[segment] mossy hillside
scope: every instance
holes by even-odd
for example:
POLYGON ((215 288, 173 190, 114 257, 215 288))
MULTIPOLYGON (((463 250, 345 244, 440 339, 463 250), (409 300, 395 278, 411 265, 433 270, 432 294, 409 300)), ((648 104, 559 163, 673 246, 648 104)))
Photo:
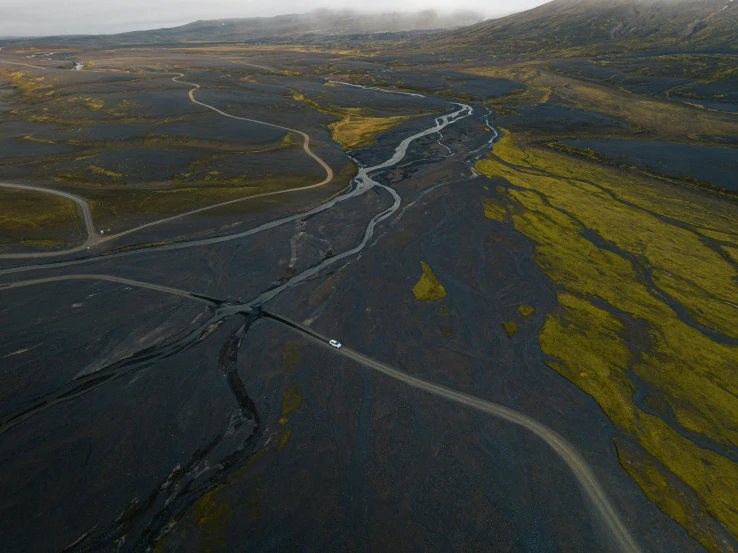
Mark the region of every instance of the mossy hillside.
POLYGON ((738 55, 725 53, 690 52, 671 54, 655 55, 644 58, 624 56, 592 60, 596 65, 612 67, 624 72, 642 76, 662 77, 664 76, 712 81, 736 75, 738 74, 738 55))
POLYGON ((692 141, 699 135, 738 135, 738 121, 733 115, 694 107, 681 103, 624 90, 601 83, 595 83, 559 73, 548 68, 544 61, 529 61, 521 63, 502 64, 494 66, 468 68, 465 72, 484 76, 509 78, 525 85, 526 89, 487 101, 490 107, 507 111, 519 105, 546 103, 553 93, 566 105, 607 116, 628 123, 632 132, 648 132, 651 136, 669 141, 677 140, 692 141))
MULTIPOLYGON (((505 135, 489 158, 477 164, 477 168, 489 176, 503 177, 511 184, 507 195, 513 203, 513 225, 535 244, 535 260, 561 289, 558 294, 561 311, 550 315, 539 335, 543 351, 558 360, 550 366, 592 395, 617 427, 628 434, 666 470, 692 489, 705 510, 735 536, 738 532, 738 518, 732 506, 738 494, 738 464, 720 452, 738 443, 734 422, 738 417, 737 387, 733 373, 738 363, 738 347, 715 341, 683 319, 665 301, 664 291, 690 310, 694 320, 732 337, 738 327, 738 308, 731 306, 736 295, 735 266, 699 238, 698 228, 711 219, 711 203, 680 202, 667 184, 650 182, 643 186, 641 177, 624 178, 623 172, 526 145, 517 137, 505 135), (632 374, 660 392, 669 412, 647 412, 635 404, 633 394, 637 384, 632 374), (712 448, 700 447, 686 437, 691 433, 704 436, 712 448), (651 210, 656 207, 661 211, 668 211, 673 220, 651 210), (634 320, 645 329, 645 334, 632 327, 634 320)), ((720 551, 708 524, 681 514, 694 506, 674 507, 687 496, 675 496, 658 504, 711 551, 720 551)), ((717 232, 728 231, 732 207, 723 205, 709 224, 717 232)), ((642 469, 639 484, 654 471, 642 469)))

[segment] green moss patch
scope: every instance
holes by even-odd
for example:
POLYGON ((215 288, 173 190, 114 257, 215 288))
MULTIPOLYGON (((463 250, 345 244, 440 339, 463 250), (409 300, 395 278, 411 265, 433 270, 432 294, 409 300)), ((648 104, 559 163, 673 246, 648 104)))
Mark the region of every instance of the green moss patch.
POLYGON ((413 294, 418 301, 436 301, 445 297, 446 293, 445 289, 439 281, 428 264, 421 261, 422 274, 419 280, 412 290, 413 294))
POLYGON ((518 330, 517 324, 515 320, 509 320, 511 321, 506 321, 501 324, 509 337, 510 338, 514 337, 518 330))

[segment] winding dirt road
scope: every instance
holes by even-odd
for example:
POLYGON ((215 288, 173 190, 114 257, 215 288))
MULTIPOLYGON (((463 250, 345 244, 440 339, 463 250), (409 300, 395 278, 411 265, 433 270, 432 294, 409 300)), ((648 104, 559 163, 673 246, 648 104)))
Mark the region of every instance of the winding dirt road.
MULTIPOLYGON (((290 222, 302 219, 329 209, 335 205, 367 192, 376 186, 385 189, 396 198, 390 212, 380 214, 369 226, 361 247, 365 246, 372 233, 375 224, 388 217, 398 209, 400 204, 395 191, 370 178, 372 173, 394 166, 404 158, 411 143, 422 137, 440 132, 449 125, 471 115, 474 110, 467 104, 453 103, 460 109, 436 118, 433 126, 404 139, 397 147, 389 159, 379 164, 368 167, 361 167, 354 180, 354 185, 352 189, 321 204, 311 210, 268 222, 254 228, 238 233, 187 241, 140 249, 136 249, 91 257, 69 260, 64 260, 47 264, 29 265, 0 269, 0 275, 12 274, 34 270, 48 270, 85 264, 146 253, 177 250, 226 242, 254 235, 290 222)), ((346 256, 337 256, 323 263, 332 263, 346 256)), ((352 250, 352 254, 360 250, 352 250)))
MULTIPOLYGON (((518 425, 539 437, 567 464, 621 553, 640 553, 640 548, 617 513, 589 465, 573 446, 552 429, 524 414, 506 407, 414 376, 346 347, 336 349, 328 346, 328 338, 305 326, 264 311, 264 315, 298 332, 307 339, 361 365, 409 386, 518 425)), ((448 125, 473 113, 472 107, 464 104, 455 104, 461 107, 458 111, 437 118, 433 127, 405 139, 398 147, 391 158, 379 165, 361 168, 353 190, 308 212, 271 222, 246 232, 232 235, 163 246, 156 250, 168 250, 227 241, 249 235, 328 208, 338 202, 362 193, 376 186, 386 189, 395 199, 392 206, 372 219, 359 246, 328 260, 296 276, 282 286, 266 292, 248 304, 225 306, 203 325, 212 324, 233 313, 254 313, 261 305, 283 290, 296 284, 317 273, 329 264, 362 251, 373 234, 374 226, 394 213, 401 206, 401 199, 394 190, 372 180, 370 173, 395 165, 403 159, 410 143, 420 137, 439 132, 448 125)), ((116 365, 89 376, 89 381, 72 382, 65 388, 53 392, 54 397, 43 398, 32 406, 7 415, 0 420, 0 433, 51 406, 89 392, 93 388, 132 369, 121 364, 122 369, 116 365)), ((173 294, 213 305, 219 301, 202 297, 188 291, 106 275, 89 274, 85 275, 69 275, 10 283, 0 287, 5 289, 66 280, 90 279, 114 282, 173 294)), ((327 174, 326 179, 317 184, 295 189, 262 194, 227 202, 223 205, 252 198, 314 188, 327 184, 334 177, 331 168, 309 149, 309 135, 300 131, 229 114, 195 99, 194 94, 201 86, 178 80, 185 75, 179 74, 172 81, 194 87, 189 92, 191 101, 229 118, 262 124, 300 134, 304 139, 304 151, 323 166, 327 174)), ((168 344, 162 356, 182 350, 181 341, 168 344)), ((211 206, 139 227, 143 228, 217 206, 211 206)), ((200 328, 185 338, 192 341, 202 333, 200 328)), ((54 265, 55 267, 80 263, 88 260, 77 260, 54 265)), ((18 270, 0 271, 3 275, 18 270)), ((121 234, 105 238, 112 240, 121 234)))
POLYGON ((54 282, 76 280, 94 280, 105 281, 127 285, 185 297, 189 299, 206 303, 210 305, 217 305, 219 301, 199 295, 193 292, 156 284, 129 279, 110 275, 96 274, 78 274, 74 275, 67 275, 0 284, 0 290, 18 288, 54 282))
MULTIPOLYGON (((176 83, 194 87, 187 93, 192 103, 211 110, 225 117, 280 129, 300 135, 303 139, 303 151, 318 163, 326 172, 325 178, 318 183, 302 187, 262 193, 247 196, 203 207, 165 218, 154 221, 117 233, 104 236, 98 236, 93 223, 90 206, 85 198, 39 186, 7 184, 0 183, 0 187, 23 189, 36 192, 60 195, 72 200, 79 205, 82 210, 88 237, 84 243, 69 249, 47 252, 0 254, 0 259, 27 259, 56 257, 81 252, 92 246, 115 240, 130 234, 188 216, 253 199, 319 188, 330 183, 334 178, 334 173, 331 167, 310 149, 310 138, 307 133, 294 129, 253 119, 240 117, 231 115, 215 107, 195 99, 194 93, 201 88, 198 84, 177 80, 185 77, 183 73, 178 73, 171 80, 176 83)), ((57 68, 46 68, 33 65, 0 60, 0 63, 24 66, 45 70, 51 70, 57 68)), ((86 71, 120 73, 116 70, 85 70, 86 71)), ((149 75, 170 75, 170 73, 149 73, 149 75)))
MULTIPOLYGON (((54 189, 31 185, 4 183, 0 183, 0 188, 28 191, 36 193, 44 193, 63 197, 72 201, 77 204, 81 211, 82 217, 87 234, 87 239, 83 245, 78 247, 81 249, 96 241, 96 231, 94 226, 92 214, 90 206, 88 202, 85 198, 66 192, 54 189)), ((18 254, 19 257, 24 257, 28 254, 18 254)), ((8 258, 15 258, 8 254, 8 258)))
POLYGON ((495 403, 475 397, 453 389, 418 378, 344 346, 339 349, 329 346, 329 338, 307 327, 271 313, 264 312, 265 316, 293 329, 311 341, 317 343, 335 353, 412 387, 494 416, 522 427, 536 435, 555 451, 569 467, 586 495, 597 511, 622 553, 641 553, 640 548, 617 513, 589 465, 573 446, 555 431, 525 414, 495 403))

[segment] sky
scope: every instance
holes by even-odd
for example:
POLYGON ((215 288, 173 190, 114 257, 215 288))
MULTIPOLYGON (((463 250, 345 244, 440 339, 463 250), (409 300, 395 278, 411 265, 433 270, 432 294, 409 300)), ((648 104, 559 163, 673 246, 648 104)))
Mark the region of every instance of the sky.
POLYGON ((321 8, 341 9, 348 7, 362 9, 362 4, 369 4, 372 11, 416 11, 428 9, 447 10, 471 10, 492 17, 525 10, 543 3, 547 0, 434 0, 373 0, 369 3, 340 0, 114 0, 0 0, 0 37, 15 36, 37 36, 67 34, 88 34, 111 33, 175 26, 197 20, 265 16, 293 13, 302 13, 321 8))

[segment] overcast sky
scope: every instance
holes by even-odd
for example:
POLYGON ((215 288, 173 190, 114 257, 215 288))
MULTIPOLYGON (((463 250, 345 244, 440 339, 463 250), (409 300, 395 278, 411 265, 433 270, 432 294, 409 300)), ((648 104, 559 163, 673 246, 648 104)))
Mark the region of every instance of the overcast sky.
POLYGON ((157 28, 177 25, 200 19, 209 19, 266 16, 291 13, 302 13, 319 8, 363 8, 368 5, 372 11, 413 11, 426 9, 455 10, 475 10, 487 16, 495 16, 524 10, 545 3, 546 0, 375 0, 369 2, 349 2, 337 0, 0 0, 0 36, 18 36, 86 33, 84 34, 109 33, 157 28))

